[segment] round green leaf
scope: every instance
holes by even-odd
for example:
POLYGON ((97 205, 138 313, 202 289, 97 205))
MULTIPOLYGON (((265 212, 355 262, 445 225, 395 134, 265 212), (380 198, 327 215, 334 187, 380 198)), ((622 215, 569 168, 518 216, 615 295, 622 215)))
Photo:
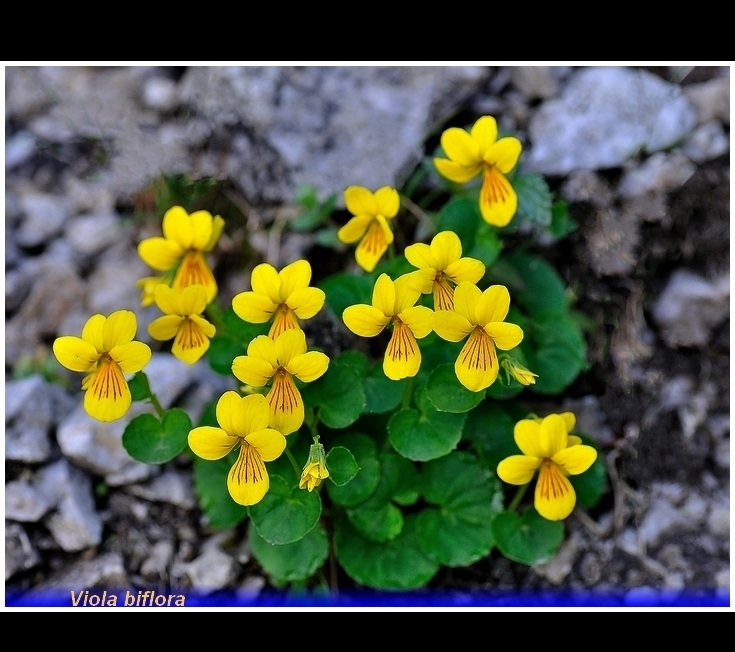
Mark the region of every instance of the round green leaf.
POLYGON ((482 229, 476 234, 472 248, 463 255, 477 259, 484 263, 487 268, 491 267, 497 260, 502 250, 503 246, 502 242, 496 232, 482 229))
POLYGON ((550 560, 557 551, 564 538, 564 521, 549 521, 540 516, 534 508, 528 508, 522 516, 510 511, 503 512, 495 517, 492 522, 492 528, 496 546, 508 559, 527 565, 539 564, 550 560))
POLYGON ((483 224, 479 208, 479 204, 475 199, 464 196, 459 196, 452 199, 444 205, 440 212, 437 227, 438 231, 454 231, 460 239, 464 255, 468 255, 474 243, 478 227, 483 224))
POLYGON ((469 565, 488 555, 494 544, 491 523, 495 515, 502 511, 503 493, 497 478, 470 453, 456 451, 444 457, 429 462, 423 467, 424 495, 427 502, 437 505, 437 509, 427 508, 418 515, 417 522, 418 538, 423 550, 433 558, 444 565, 456 567, 469 565))
POLYGON ((132 379, 128 383, 131 394, 132 401, 141 401, 149 398, 150 394, 149 382, 147 376, 144 372, 140 371, 134 375, 132 379))
POLYGON ((522 286, 516 289, 510 289, 513 304, 517 302, 524 306, 532 317, 540 313, 546 312, 567 313, 569 304, 567 297, 565 284, 552 266, 540 257, 522 252, 515 252, 502 258, 503 262, 509 265, 516 273, 521 282, 522 286))
POLYGON ((348 483, 356 476, 360 469, 352 453, 346 448, 342 446, 337 446, 331 448, 326 455, 327 465, 329 472, 331 481, 338 486, 342 486, 348 483))
POLYGON ((187 446, 188 435, 192 428, 191 420, 186 412, 178 408, 172 408, 167 411, 161 422, 153 414, 141 414, 130 421, 123 432, 122 441, 124 447, 130 456, 139 461, 149 464, 162 464, 171 460, 181 453, 187 446))
POLYGON ((429 410, 421 413, 413 409, 405 409, 394 414, 390 419, 388 425, 389 439, 396 451, 410 460, 423 462, 444 456, 455 449, 461 438, 463 426, 466 414, 456 414, 429 410))
POLYGON ((292 543, 280 545, 271 544, 262 537, 254 527, 250 527, 248 533, 248 540, 254 557, 269 576, 273 584, 282 584, 306 580, 319 570, 328 557, 329 549, 327 533, 322 526, 318 525, 302 538, 292 543))
POLYGON ((357 433, 348 433, 336 439, 335 444, 343 447, 350 451, 360 469, 353 479, 341 486, 331 483, 327 483, 327 491, 332 501, 337 504, 346 507, 356 506, 369 498, 376 489, 380 480, 380 463, 378 457, 377 448, 374 441, 365 435, 357 433))
POLYGON ((324 279, 318 286, 325 292, 327 304, 340 321, 343 311, 349 306, 359 304, 370 304, 373 285, 369 276, 346 273, 338 273, 324 279))
POLYGON ((349 350, 341 353, 330 361, 330 366, 338 365, 347 367, 351 369, 361 377, 365 377, 368 373, 370 365, 370 362, 367 357, 362 351, 354 350, 349 350))
POLYGON ((366 401, 361 379, 356 372, 347 366, 335 365, 330 365, 327 371, 324 375, 301 390, 302 397, 306 405, 318 407, 317 415, 319 420, 330 428, 339 429, 347 427, 357 420, 365 407, 366 401))
POLYGON ((434 368, 427 382, 426 388, 427 396, 435 408, 440 412, 461 413, 470 411, 482 401, 485 395, 485 391, 474 392, 464 387, 457 378, 453 363, 444 363, 434 368))
POLYGON ((210 342, 210 346, 207 352, 207 360, 210 366, 216 373, 227 376, 232 376, 232 364, 235 357, 246 354, 246 346, 239 342, 226 336, 216 335, 210 342))
POLYGON ((513 182, 513 187, 518 197, 517 217, 548 228, 552 220, 552 196, 548 185, 544 178, 538 173, 523 173, 515 175, 513 182))
POLYGON ((381 590, 396 591, 417 589, 426 585, 438 572, 440 565, 423 552, 417 540, 415 518, 412 514, 405 518, 404 526, 400 534, 392 540, 382 543, 371 541, 360 535, 346 518, 338 519, 335 529, 335 553, 340 564, 347 574, 355 581, 364 586, 381 590))
POLYGON ((224 313, 223 317, 224 329, 222 335, 238 342, 241 346, 246 348, 250 341, 259 335, 267 333, 269 327, 268 323, 253 324, 245 321, 238 317, 230 305, 224 313))
POLYGON ((218 529, 227 529, 235 526, 247 517, 247 507, 238 504, 231 498, 227 486, 227 477, 230 470, 237 458, 237 452, 229 454, 226 458, 214 461, 204 460, 198 457, 194 458, 193 471, 194 485, 198 500, 212 527, 218 529))
POLYGON ((321 500, 318 492, 311 492, 299 488, 297 484, 291 486, 278 475, 270 477, 270 488, 261 501, 249 507, 249 514, 253 525, 261 536, 268 542, 275 545, 282 545, 292 543, 301 539, 312 530, 317 523, 321 514, 321 500))
POLYGON ((463 431, 463 439, 469 441, 488 467, 494 470, 500 462, 508 456, 521 454, 515 442, 513 435, 515 423, 526 417, 527 411, 518 406, 508 403, 500 403, 488 399, 468 414, 463 431))
POLYGON ((369 374, 364 380, 364 388, 366 400, 365 413, 384 414, 396 409, 401 403, 407 382, 406 379, 395 381, 386 377, 382 367, 382 362, 373 366, 369 374))

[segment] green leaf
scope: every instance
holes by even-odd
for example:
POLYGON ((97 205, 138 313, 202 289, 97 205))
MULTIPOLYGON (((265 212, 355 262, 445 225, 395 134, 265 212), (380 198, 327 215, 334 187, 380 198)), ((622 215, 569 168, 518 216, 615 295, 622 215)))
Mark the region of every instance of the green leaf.
POLYGON ((510 511, 503 512, 495 517, 492 522, 492 529, 496 545, 506 558, 527 565, 533 565, 545 562, 551 559, 558 550, 564 538, 564 521, 549 521, 540 516, 534 508, 528 508, 522 516, 510 511))
POLYGON ((171 460, 181 453, 187 447, 188 435, 192 428, 192 423, 187 413, 179 408, 172 408, 165 413, 162 420, 151 414, 141 414, 130 421, 123 432, 122 439, 123 446, 131 457, 147 464, 162 464, 171 460))
POLYGON ((339 365, 349 368, 362 378, 367 375, 370 367, 370 362, 367 357, 363 352, 355 350, 349 350, 341 353, 330 361, 330 365, 339 365))
POLYGON ((543 226, 550 226, 552 218, 551 204, 552 200, 551 193, 545 180, 539 173, 522 173, 516 175, 513 180, 513 186, 518 196, 518 203, 517 216, 543 226))
POLYGON ((373 284, 369 276, 346 273, 339 273, 329 276, 317 285, 326 293, 326 303, 332 310, 337 318, 341 320, 344 309, 351 305, 362 304, 371 304, 373 284))
POLYGON ((327 371, 324 375, 301 390, 303 400, 307 405, 319 408, 317 414, 318 419, 328 427, 336 429, 346 428, 358 419, 366 404, 365 396, 360 377, 349 366, 330 365, 327 371))
POLYGON ((360 468, 352 453, 348 449, 343 446, 334 446, 326 454, 327 465, 329 472, 329 477, 335 485, 342 486, 351 481, 359 472, 360 468))
POLYGON ((435 408, 440 412, 463 413, 470 411, 482 401, 485 395, 485 391, 474 392, 464 387, 457 378, 453 363, 444 363, 434 368, 429 377, 426 387, 427 396, 435 408))
POLYGON ((487 268, 491 267, 498 259, 503 248, 503 244, 496 232, 482 229, 476 234, 473 246, 463 255, 477 259, 484 263, 487 268))
POLYGON ((511 290, 512 304, 520 303, 526 309, 532 318, 541 313, 567 313, 569 304, 565 285, 552 266, 540 257, 522 252, 515 252, 507 256, 504 256, 502 260, 514 269, 523 287, 511 290))
POLYGON ((134 375, 132 379, 128 383, 131 394, 132 401, 141 401, 149 398, 150 392, 149 382, 147 376, 144 372, 140 371, 134 375))
MULTIPOLYGON (((578 475, 570 475, 569 479, 575 490, 578 504, 586 508, 592 508, 596 506, 608 488, 608 478, 607 469, 604 461, 599 452, 596 460, 588 470, 578 475)), ((582 443, 596 448, 595 442, 587 436, 579 433, 574 433, 582 438, 582 443)))
POLYGON ((579 227, 578 223, 570 217, 567 203, 563 201, 557 201, 552 206, 552 219, 549 231, 552 235, 558 238, 562 238, 578 229, 579 227))
POLYGON ((231 498, 227 486, 227 477, 231 468, 237 459, 238 452, 232 452, 225 458, 213 461, 204 460, 198 457, 194 458, 193 470, 194 484, 199 502, 213 528, 224 530, 235 526, 247 518, 247 507, 238 504, 231 498))
POLYGON ((215 372, 227 376, 232 376, 232 364, 235 357, 246 354, 246 346, 239 342, 228 337, 216 335, 211 341, 207 354, 208 363, 215 372))
POLYGON ((437 231, 454 231, 460 239, 464 255, 471 255, 465 252, 472 251, 479 225, 483 224, 478 201, 474 198, 463 196, 458 196, 447 202, 439 212, 437 231))
POLYGON ((464 427, 463 438, 471 443, 488 468, 495 470, 500 462, 508 456, 520 454, 518 447, 515 443, 513 433, 516 422, 526 417, 526 410, 513 405, 499 403, 488 399, 468 414, 464 427))
POLYGON ((371 541, 360 535, 346 518, 337 519, 335 530, 335 551, 338 561, 349 577, 361 585, 379 590, 394 591, 402 591, 416 589, 427 585, 439 570, 440 565, 423 552, 419 544, 416 532, 415 515, 409 515, 405 518, 403 530, 395 539, 382 543, 371 541))
POLYGON ((399 406, 402 400, 406 385, 408 381, 406 379, 395 381, 386 377, 382 367, 382 362, 375 363, 364 381, 364 388, 366 400, 365 412, 375 414, 384 414, 393 410, 399 406))
POLYGON ((441 564, 454 567, 470 565, 489 554, 494 543, 491 525, 493 517, 502 511, 503 499, 502 489, 497 478, 470 453, 456 451, 446 456, 428 463, 423 467, 424 495, 426 501, 439 507, 424 509, 417 517, 417 532, 420 545, 425 552, 441 564))
POLYGON ((412 409, 405 409, 397 412, 390 418, 388 425, 388 431, 390 442, 398 453, 411 460, 423 462, 447 455, 456 448, 461 438, 463 426, 466 414, 454 414, 429 410, 422 412, 412 409))
POLYGON ((230 339, 234 340, 246 349, 248 344, 257 336, 267 333, 269 327, 269 323, 252 324, 241 319, 230 306, 223 314, 224 332, 220 334, 230 339))
POLYGON ((329 548, 327 533, 322 526, 318 525, 302 538, 290 544, 276 545, 270 543, 260 536, 255 527, 250 527, 248 533, 248 540, 254 557, 274 584, 284 584, 288 582, 295 582, 307 579, 317 572, 328 558, 329 548))
POLYGON ((282 545, 296 542, 308 534, 318 522, 322 509, 319 493, 300 489, 297 484, 290 486, 281 476, 271 476, 270 481, 270 488, 261 501, 249 507, 249 513, 252 525, 257 529, 259 535, 269 543, 276 545, 282 545))
POLYGON ((363 434, 351 432, 343 435, 335 440, 335 445, 348 449, 354 457, 360 469, 353 479, 341 486, 331 483, 327 484, 327 491, 329 496, 334 503, 347 507, 355 506, 367 500, 377 488, 381 473, 376 444, 372 439, 363 434))

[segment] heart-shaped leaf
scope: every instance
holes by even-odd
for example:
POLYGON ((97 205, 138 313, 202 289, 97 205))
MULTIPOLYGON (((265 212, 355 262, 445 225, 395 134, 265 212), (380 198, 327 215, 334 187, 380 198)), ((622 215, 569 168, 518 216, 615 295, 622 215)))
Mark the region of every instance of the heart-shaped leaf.
POLYGON ((146 464, 162 464, 171 460, 181 453, 187 446, 188 435, 192 428, 192 424, 188 415, 184 410, 177 408, 171 408, 164 415, 162 421, 152 414, 141 414, 130 421, 123 432, 122 441, 124 447, 131 457, 146 464))

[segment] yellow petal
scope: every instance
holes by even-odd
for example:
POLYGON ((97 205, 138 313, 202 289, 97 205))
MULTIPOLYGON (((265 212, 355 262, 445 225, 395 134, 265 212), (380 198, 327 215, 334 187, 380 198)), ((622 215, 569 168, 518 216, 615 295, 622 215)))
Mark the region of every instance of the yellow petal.
POLYGON ((294 312, 299 319, 309 319, 315 316, 322 308, 325 302, 326 296, 323 290, 313 287, 306 287, 292 292, 289 298, 287 304, 294 312))
POLYGON ((394 283, 387 274, 381 274, 376 281, 373 289, 372 300, 372 305, 387 317, 393 316, 395 314, 394 310, 396 301, 396 292, 394 283))
POLYGON ((394 235, 389 223, 387 219, 382 215, 377 215, 375 219, 382 229, 386 242, 390 245, 394 240, 394 235))
POLYGON ((453 310, 435 311, 431 318, 431 324, 434 331, 442 338, 448 341, 457 342, 463 339, 473 330, 474 326, 463 316, 453 310))
POLYGON ((181 291, 179 303, 181 314, 185 316, 194 315, 199 315, 204 312, 208 302, 207 294, 205 288, 200 285, 190 285, 181 291))
POLYGON ((269 477, 264 463, 258 451, 247 443, 242 444, 238 458, 228 474, 227 482, 228 490, 234 501, 241 505, 248 506, 258 503, 265 495, 269 488, 269 477))
POLYGON ((287 265, 279 272, 280 284, 280 302, 289 302, 289 299, 294 292, 304 289, 309 285, 312 273, 311 267, 308 261, 301 259, 287 265))
POLYGON ((408 246, 404 249, 404 255, 410 264, 419 269, 429 268, 433 271, 439 269, 437 263, 432 254, 430 246, 424 243, 415 243, 408 246))
POLYGON ((128 410, 132 401, 130 391, 126 380, 118 364, 112 360, 102 358, 98 369, 93 373, 85 393, 83 403, 85 411, 94 418, 103 422, 109 422, 121 418, 128 410))
POLYGON ((481 328, 474 328, 455 362, 455 371, 459 380, 466 388, 476 392, 485 389, 496 380, 499 369, 496 350, 491 338, 481 328))
POLYGON ((555 521, 563 520, 570 515, 574 508, 576 501, 576 495, 573 487, 568 479, 555 463, 547 460, 542 462, 535 490, 534 505, 539 514, 548 520, 555 521))
POLYGON ((285 369, 293 376, 304 382, 311 382, 322 376, 326 372, 329 362, 328 356, 321 352, 316 351, 312 351, 293 357, 285 369))
POLYGON ((213 249, 220 237, 224 227, 224 221, 222 217, 218 215, 213 218, 211 228, 210 236, 208 241, 202 250, 209 252, 213 249))
POLYGON ((234 296, 232 300, 232 307, 237 316, 247 323, 264 323, 270 320, 278 305, 269 298, 270 297, 251 291, 245 291, 234 296))
POLYGON ((485 152, 484 159, 486 163, 496 166, 499 171, 504 174, 508 174, 517 164, 522 148, 520 140, 514 137, 504 137, 496 142, 485 152))
POLYGON ((216 406, 216 415, 217 421, 221 428, 230 436, 238 436, 233 423, 233 416, 240 408, 240 401, 241 397, 234 391, 227 391, 219 399, 216 406))
POLYGON ((558 414, 550 414, 542 419, 540 426, 540 447, 544 454, 543 457, 551 458, 559 452, 567 447, 568 439, 568 435, 565 422, 558 414))
POLYGON ((505 176, 495 168, 489 168, 484 173, 480 196, 480 210, 483 218, 489 225, 500 227, 507 226, 517 211, 517 194, 505 176))
POLYGON ((412 306, 402 311, 398 314, 398 318, 405 324, 406 324, 417 339, 421 339, 427 336, 432 330, 432 319, 433 311, 425 306, 412 306))
POLYGON ((502 350, 510 350, 519 344, 523 339, 524 334, 521 328, 514 324, 503 322, 490 322, 485 326, 485 330, 492 338, 496 346, 502 350))
POLYGON ((274 314, 272 323, 267 336, 275 341, 281 334, 289 330, 301 330, 299 322, 293 310, 283 303, 276 310, 274 314))
POLYGON ((393 380, 398 380, 416 375, 420 367, 421 359, 421 354, 416 339, 408 326, 400 321, 396 321, 394 325, 391 337, 386 350, 383 363, 383 369, 386 376, 393 380))
POLYGON ((81 338, 92 345, 100 353, 104 352, 104 339, 103 334, 106 318, 100 314, 95 314, 89 318, 82 329, 81 338))
POLYGON ((178 262, 185 251, 177 242, 160 237, 154 237, 143 240, 139 243, 137 248, 140 258, 149 266, 158 271, 167 271, 173 268, 178 262))
POLYGON ((207 426, 203 426, 192 429, 189 433, 188 438, 189 447, 196 455, 206 460, 217 460, 224 457, 240 442, 240 438, 228 434, 221 428, 207 426))
POLYGON ((442 271, 440 278, 433 283, 433 291, 434 309, 435 311, 446 310, 454 310, 454 290, 442 271))
POLYGON ((246 384, 255 387, 264 387, 273 375, 275 371, 274 367, 265 360, 248 355, 235 357, 232 364, 232 371, 237 379, 246 384))
POLYGON ((570 433, 574 430, 576 423, 576 418, 573 412, 564 412, 559 415, 564 419, 567 428, 567 432, 570 433))
POLYGON ((497 469, 497 474, 500 479, 509 484, 518 485, 523 485, 530 482, 535 472, 538 468, 541 462, 539 458, 530 457, 523 455, 513 455, 506 458, 499 463, 497 469))
POLYGON ((456 286, 454 294, 454 310, 465 318, 471 324, 476 325, 480 323, 477 318, 476 313, 476 306, 480 301, 482 293, 473 283, 464 281, 456 286))
POLYGON ((477 143, 468 132, 463 129, 453 127, 444 131, 441 137, 441 145, 448 158, 464 166, 470 166, 480 162, 480 155, 479 148, 477 143))
POLYGON ((398 213, 400 206, 400 198, 399 194, 395 188, 388 186, 384 186, 375 191, 374 196, 376 204, 376 214, 382 215, 386 218, 391 219, 398 213))
POLYGON ((416 279, 416 273, 409 273, 399 276, 394 283, 395 299, 392 310, 392 314, 396 315, 415 305, 421 294, 421 288, 416 279))
POLYGON ((434 158, 434 164, 440 174, 451 181, 460 184, 465 183, 475 177, 482 170, 482 166, 480 162, 467 166, 445 158, 437 158, 434 158))
POLYGON ((198 314, 190 314, 188 318, 196 325, 207 338, 213 338, 216 333, 216 327, 211 323, 200 315, 198 314))
POLYGON ((190 217, 184 208, 180 206, 175 206, 166 211, 163 218, 162 229, 164 237, 168 240, 175 242, 180 245, 181 249, 184 250, 191 248, 193 234, 190 221, 190 217))
POLYGON ((62 336, 55 339, 52 349, 55 356, 59 363, 66 368, 76 372, 86 372, 91 369, 99 357, 99 353, 91 343, 87 342, 76 336, 62 336))
POLYGON ((178 315, 164 315, 152 321, 147 328, 149 335, 154 339, 160 341, 167 341, 174 338, 184 318, 178 315))
POLYGON ((506 287, 502 285, 492 285, 483 292, 477 303, 476 313, 479 324, 484 325, 493 322, 503 322, 508 313, 510 304, 510 296, 506 287))
POLYGON ((299 391, 296 387, 291 375, 286 372, 280 372, 275 375, 272 386, 266 398, 271 411, 270 426, 284 435, 288 435, 298 430, 304 422, 304 403, 299 391))
POLYGON ((189 226, 192 236, 191 248, 201 251, 204 251, 210 240, 212 233, 212 215, 207 211, 201 210, 193 212, 189 217, 189 226))
POLYGON ((343 312, 342 319, 350 331, 362 337, 373 337, 379 334, 385 327, 389 320, 381 311, 373 306, 362 304, 347 307, 343 312))
POLYGON ((210 341, 198 323, 186 317, 180 325, 175 336, 171 351, 176 358, 190 365, 196 363, 206 352, 209 349, 210 341))
POLYGON ((470 130, 470 133, 473 139, 478 145, 481 159, 490 148, 496 141, 498 132, 497 123, 494 117, 490 116, 483 116, 477 120, 470 130))
POLYGON ((540 423, 531 419, 524 419, 517 422, 514 427, 514 439, 517 445, 523 454, 530 457, 541 458, 545 457, 545 451, 542 447, 541 442, 540 423))
POLYGON ((249 344, 247 350, 247 355, 259 359, 266 361, 274 371, 279 365, 276 351, 275 342, 269 337, 265 335, 261 335, 254 338, 249 344))
POLYGON ((458 260, 462 254, 462 246, 459 238, 456 233, 449 231, 444 231, 437 234, 432 240, 430 247, 432 255, 437 264, 436 270, 444 270, 452 263, 458 260))
POLYGON ((278 458, 284 452, 286 445, 286 440, 283 434, 275 429, 268 428, 252 432, 245 439, 249 444, 257 450, 264 462, 269 462, 278 458))
POLYGON ((597 458, 597 452, 592 446, 584 445, 576 445, 562 449, 557 452, 551 459, 569 475, 578 475, 588 470, 597 458))
POLYGON ((236 429, 235 434, 245 437, 254 432, 268 428, 271 419, 271 415, 268 403, 265 397, 260 394, 252 394, 239 399, 240 402, 237 414, 233 418, 233 423, 236 429))
POLYGON ((261 263, 254 268, 251 274, 251 287, 254 292, 261 295, 266 296, 276 305, 281 303, 280 293, 281 285, 281 279, 276 269, 271 265, 267 263, 261 263))
POLYGON ((434 269, 427 267, 417 270, 411 274, 415 282, 414 284, 417 290, 421 293, 426 294, 432 291, 434 287, 434 280, 437 273, 434 269))
POLYGON ((350 186, 344 192, 344 199, 346 208, 354 215, 359 215, 366 214, 374 217, 378 212, 377 202, 373 193, 365 187, 357 186, 350 186))
POLYGON ((211 302, 217 294, 218 289, 216 281, 212 272, 203 254, 198 251, 189 251, 184 256, 172 284, 173 289, 183 289, 189 286, 198 284, 203 286, 206 292, 207 298, 207 302, 211 302))
POLYGON ((165 284, 168 282, 163 277, 155 276, 151 276, 147 277, 144 277, 136 281, 136 286, 141 288, 141 307, 146 307, 154 304, 155 302, 154 292, 157 285, 161 284, 165 284))
POLYGON ((122 344, 115 347, 109 352, 110 356, 119 366, 124 373, 136 373, 144 368, 150 360, 152 355, 150 347, 146 344, 138 341, 134 341, 126 344, 122 344))
POLYGON ((486 269, 484 264, 480 261, 473 258, 465 257, 450 263, 445 270, 445 274, 456 284, 467 281, 474 284, 478 283, 484 276, 486 269))
POLYGON ((359 214, 352 218, 343 226, 337 232, 338 239, 345 244, 353 244, 362 238, 365 234, 369 226, 374 221, 374 216, 369 214, 359 214))
POLYGON ((300 329, 289 329, 278 336, 275 340, 275 349, 278 366, 287 367, 291 360, 296 357, 305 353, 307 349, 306 338, 304 332, 300 329))
POLYGON ((384 230, 380 223, 377 219, 373 219, 365 235, 360 242, 355 252, 356 260, 357 264, 363 269, 368 272, 372 272, 375 268, 382 257, 387 250, 389 244, 384 230))
POLYGON ((153 292, 156 305, 164 314, 182 316, 183 314, 180 305, 180 291, 172 288, 164 284, 159 284, 154 288, 153 292))
POLYGON ((582 444, 582 439, 578 436, 569 434, 567 444, 568 447, 579 445, 582 444))
POLYGON ((134 312, 127 310, 120 310, 112 313, 106 320, 103 327, 103 346, 105 351, 109 351, 114 347, 121 344, 126 344, 132 341, 135 335, 137 328, 137 320, 134 312))

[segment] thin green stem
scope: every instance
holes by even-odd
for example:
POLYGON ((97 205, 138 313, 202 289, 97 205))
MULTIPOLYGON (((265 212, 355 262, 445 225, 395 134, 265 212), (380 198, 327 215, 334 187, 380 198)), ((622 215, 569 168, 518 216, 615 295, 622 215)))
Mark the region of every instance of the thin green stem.
POLYGON ((528 484, 520 486, 515 495, 511 501, 508 506, 508 511, 515 511, 522 499, 529 485, 528 484))
POLYGON ((148 397, 151 403, 158 414, 159 418, 163 418, 166 412, 161 405, 155 394, 148 388, 148 397))
POLYGON ((410 407, 412 402, 415 377, 409 377, 406 382, 402 399, 401 406, 402 409, 406 409, 410 407))
POLYGON ((291 463, 294 470, 297 478, 301 478, 301 469, 298 465, 290 450, 286 447, 285 452, 291 463))

